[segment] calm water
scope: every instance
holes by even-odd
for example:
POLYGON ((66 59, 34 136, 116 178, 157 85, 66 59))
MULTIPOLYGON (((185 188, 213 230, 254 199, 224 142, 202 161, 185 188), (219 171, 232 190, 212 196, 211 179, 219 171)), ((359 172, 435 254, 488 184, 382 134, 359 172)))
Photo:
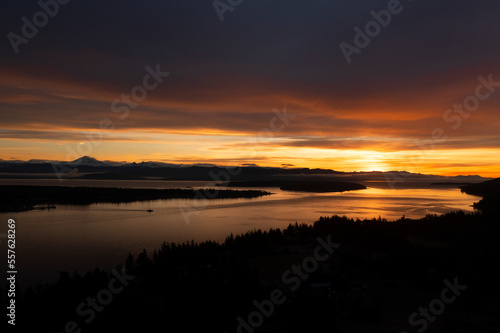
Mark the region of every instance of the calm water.
MULTIPOLYGON (((392 220, 402 216, 418 218, 430 214, 439 214, 454 210, 472 211, 471 205, 479 198, 463 194, 457 188, 418 188, 392 189, 371 187, 365 190, 342 193, 317 194, 294 192, 283 192, 276 188, 268 189, 274 195, 251 199, 199 200, 176 199, 120 204, 96 204, 88 206, 57 205, 57 210, 37 210, 28 212, 0 214, 1 232, 6 232, 7 219, 14 218, 17 224, 17 261, 20 281, 25 286, 37 282, 55 281, 60 270, 82 272, 97 266, 108 269, 123 261, 128 253, 137 253, 144 248, 150 251, 159 247, 163 241, 172 242, 214 240, 222 242, 229 233, 238 234, 255 229, 284 228, 290 223, 312 223, 321 216, 344 215, 354 218, 371 218, 380 216, 392 220), (149 214, 146 209, 154 209, 149 214)), ((74 181, 63 185, 161 188, 189 186, 195 188, 203 187, 205 182, 113 181, 74 181)), ((12 183, 30 185, 54 185, 59 183, 49 180, 39 181, 27 180, 12 183)), ((10 182, 2 180, 3 185, 10 182)))

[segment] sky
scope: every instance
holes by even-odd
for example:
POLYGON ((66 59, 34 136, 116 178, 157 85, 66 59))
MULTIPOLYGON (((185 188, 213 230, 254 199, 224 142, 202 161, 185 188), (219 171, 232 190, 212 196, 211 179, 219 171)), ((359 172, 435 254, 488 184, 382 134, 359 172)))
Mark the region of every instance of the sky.
POLYGON ((256 164, 266 166, 325 168, 343 171, 401 170, 440 175, 478 174, 487 177, 500 177, 500 3, 496 0, 401 0, 380 1, 376 0, 262 0, 102 1, 65 0, 29 1, 2 1, 0 14, 0 160, 48 159, 69 161, 87 155, 103 160, 126 161, 159 161, 171 163, 212 163, 222 165, 256 164))

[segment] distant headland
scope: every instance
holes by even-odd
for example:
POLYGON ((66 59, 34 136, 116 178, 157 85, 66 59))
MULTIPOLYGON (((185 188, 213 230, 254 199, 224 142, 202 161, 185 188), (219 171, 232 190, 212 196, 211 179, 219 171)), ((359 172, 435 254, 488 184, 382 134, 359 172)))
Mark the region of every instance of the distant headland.
MULTIPOLYGON (((54 208, 55 204, 89 205, 95 203, 120 203, 138 201, 144 201, 162 199, 195 198, 197 194, 196 190, 192 189, 150 189, 128 188, 109 188, 87 187, 45 186, 27 186, 5 185, 0 187, 0 212, 12 212, 33 210, 36 206, 43 205, 47 207, 54 208)), ((253 198, 272 194, 268 192, 256 190, 244 190, 240 191, 236 190, 204 189, 214 194, 212 199, 242 198, 253 198)))
POLYGON ((351 182, 329 181, 293 181, 265 180, 253 181, 229 182, 225 186, 231 187, 278 187, 282 190, 287 191, 318 192, 318 193, 325 192, 342 192, 346 191, 366 189, 366 186, 356 183, 351 182))

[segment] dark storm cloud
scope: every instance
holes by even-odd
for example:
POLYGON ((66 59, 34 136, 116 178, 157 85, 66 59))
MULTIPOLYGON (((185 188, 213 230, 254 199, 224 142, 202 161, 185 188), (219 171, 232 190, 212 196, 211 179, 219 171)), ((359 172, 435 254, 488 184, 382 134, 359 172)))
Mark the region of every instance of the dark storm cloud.
MULTIPOLYGON (((352 43, 354 26, 362 26, 372 19, 369 11, 385 9, 388 1, 272 1, 245 1, 232 12, 227 12, 225 21, 220 23, 210 0, 164 1, 73 1, 61 6, 58 14, 26 45, 21 45, 19 55, 14 54, 7 38, 2 39, 2 62, 18 68, 53 73, 69 78, 119 83, 140 72, 146 64, 162 62, 183 76, 197 76, 237 73, 242 75, 279 77, 293 81, 317 83, 334 83, 344 80, 360 83, 354 73, 361 73, 372 80, 381 74, 392 79, 400 78, 405 75, 434 71, 442 67, 476 65, 495 60, 499 45, 495 42, 499 31, 498 15, 500 6, 497 1, 402 1, 403 13, 393 17, 392 21, 355 60, 351 66, 347 66, 338 45, 341 41, 352 43)), ((41 8, 34 1, 16 1, 2 4, 2 11, 9 14, 2 21, 1 29, 4 36, 9 32, 19 32, 23 15, 29 18, 41 8)))
POLYGON ((48 22, 28 44, 19 46, 20 53, 15 55, 7 37, 8 32, 20 33, 23 15, 30 19, 40 8, 36 1, 2 2, 0 71, 14 75, 25 75, 95 90, 83 97, 70 99, 17 84, 14 89, 5 79, 1 86, 0 97, 9 95, 10 101, 3 100, 0 109, 5 114, 3 125, 11 128, 44 123, 65 128, 92 128, 99 119, 109 114, 109 104, 117 94, 129 92, 143 77, 145 66, 159 64, 172 74, 147 102, 165 105, 152 105, 131 117, 132 123, 125 123, 120 127, 209 128, 243 131, 254 121, 258 130, 269 116, 263 111, 289 104, 302 114, 301 122, 290 125, 290 133, 331 133, 342 129, 354 134, 402 132, 422 137, 440 123, 441 114, 427 114, 430 106, 442 110, 459 96, 473 90, 476 76, 494 73, 500 78, 498 61, 500 24, 500 5, 498 1, 446 0, 437 2, 428 0, 401 1, 403 9, 348 65, 339 47, 340 42, 353 43, 355 25, 361 28, 373 18, 369 11, 386 9, 388 1, 245 0, 231 12, 226 12, 224 22, 220 22, 211 0, 157 1, 93 1, 73 0, 59 8, 59 13, 48 22), (384 108, 393 112, 421 114, 422 121, 401 120, 394 124, 380 118, 384 108), (446 87, 468 86, 450 96, 446 95, 446 87), (366 114, 366 119, 359 120, 360 109, 366 114), (182 101, 190 105, 171 106, 182 101))

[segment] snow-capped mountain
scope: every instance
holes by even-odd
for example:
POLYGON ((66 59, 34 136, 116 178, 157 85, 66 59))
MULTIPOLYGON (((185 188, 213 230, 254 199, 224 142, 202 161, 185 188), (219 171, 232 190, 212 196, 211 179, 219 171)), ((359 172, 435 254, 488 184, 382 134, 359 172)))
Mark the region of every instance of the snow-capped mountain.
POLYGON ((77 159, 71 162, 66 163, 62 162, 59 162, 65 164, 72 166, 90 166, 94 167, 109 166, 104 162, 100 161, 92 157, 87 156, 83 156, 83 157, 77 159))

